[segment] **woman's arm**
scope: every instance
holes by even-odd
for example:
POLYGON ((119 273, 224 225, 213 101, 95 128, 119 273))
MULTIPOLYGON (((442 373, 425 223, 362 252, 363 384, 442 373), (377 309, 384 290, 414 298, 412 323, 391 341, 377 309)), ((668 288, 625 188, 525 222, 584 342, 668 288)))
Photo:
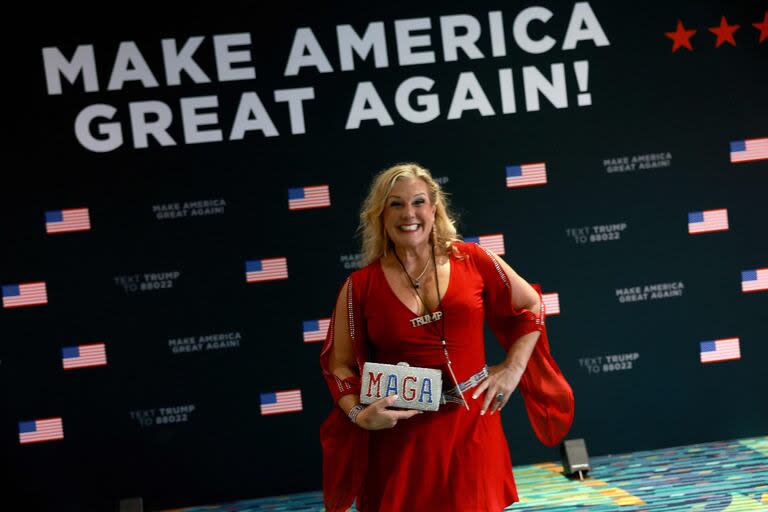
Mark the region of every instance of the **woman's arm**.
MULTIPOLYGON (((351 338, 349 332, 347 310, 347 299, 348 287, 343 286, 336 303, 332 350, 329 363, 330 371, 341 380, 357 375, 355 356, 351 338)), ((360 412, 354 422, 361 427, 368 430, 375 430, 394 427, 399 420, 409 418, 423 411, 398 411, 386 409, 396 401, 397 396, 390 396, 378 400, 360 412)), ((338 404, 345 414, 349 414, 350 410, 360 403, 359 396, 354 393, 344 395, 338 400, 338 404)))
MULTIPOLYGON (((473 394, 473 399, 477 398, 486 390, 486 394, 480 414, 485 414, 490 405, 491 414, 503 408, 516 388, 523 374, 540 335, 539 330, 524 335, 511 344, 504 362, 489 369, 489 377, 478 386, 473 394), (496 400, 496 396, 500 393, 504 395, 502 400, 496 400)), ((526 309, 538 317, 543 314, 539 295, 535 289, 521 277, 501 258, 494 254, 492 256, 503 270, 510 282, 512 307, 516 310, 526 309)))

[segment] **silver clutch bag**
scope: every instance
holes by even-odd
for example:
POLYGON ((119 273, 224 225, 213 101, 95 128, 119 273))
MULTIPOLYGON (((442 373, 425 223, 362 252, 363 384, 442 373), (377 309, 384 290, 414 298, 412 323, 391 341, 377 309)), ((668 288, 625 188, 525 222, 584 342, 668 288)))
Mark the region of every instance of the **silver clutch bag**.
POLYGON ((418 367, 411 367, 406 362, 401 362, 395 365, 366 362, 363 369, 360 403, 369 404, 388 396, 397 394, 398 398, 391 407, 429 411, 437 411, 440 405, 442 393, 442 374, 440 370, 418 367))

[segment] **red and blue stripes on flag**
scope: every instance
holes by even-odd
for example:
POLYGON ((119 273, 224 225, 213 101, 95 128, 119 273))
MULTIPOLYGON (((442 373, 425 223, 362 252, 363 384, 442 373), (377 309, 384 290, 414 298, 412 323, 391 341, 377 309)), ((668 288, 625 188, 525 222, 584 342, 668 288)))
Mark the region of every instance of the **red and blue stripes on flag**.
POLYGON ((330 318, 323 318, 323 319, 303 321, 303 340, 305 343, 310 342, 324 341, 330 325, 330 318))
POLYGON ((688 215, 688 230, 689 234, 693 234, 718 231, 726 231, 729 229, 727 209, 715 209, 696 212, 690 212, 688 215))
POLYGON ((251 283, 264 281, 288 279, 287 258, 283 257, 271 258, 246 261, 245 267, 246 269, 246 282, 251 283))
POLYGON ((749 139, 734 141, 730 142, 730 159, 732 163, 760 160, 768 159, 768 138, 757 138, 755 139, 749 139))
POLYGON ((261 415, 267 415, 303 411, 301 392, 298 388, 295 390, 291 390, 263 393, 260 394, 260 399, 261 415))
POLYGON ((288 198, 289 210, 296 210, 327 207, 331 206, 329 188, 328 184, 327 185, 313 186, 293 188, 288 189, 288 198))
POLYGON ((527 164, 506 166, 506 184, 507 188, 512 188, 526 186, 546 184, 547 182, 546 164, 542 162, 527 164))
POLYGON ((741 359, 739 340, 738 338, 729 338, 727 339, 719 339, 708 341, 704 341, 700 342, 700 359, 701 363, 708 363, 720 361, 741 359))
POLYGON ((741 286, 743 292, 751 292, 755 291, 768 290, 768 268, 760 268, 758 269, 746 270, 741 272, 741 286))
POLYGON ((106 351, 104 343, 95 343, 82 345, 66 347, 62 347, 62 365, 65 370, 79 368, 98 366, 103 366, 107 365, 106 351))
POLYGON ((18 422, 19 434, 19 443, 23 444, 64 439, 63 426, 61 417, 49 418, 18 422))
POLYGON ((2 300, 4 308, 9 308, 25 306, 43 305, 48 303, 46 284, 45 282, 31 282, 29 283, 22 283, 2 286, 2 300))
POLYGON ((46 233, 51 234, 58 233, 82 231, 89 231, 91 228, 89 212, 89 208, 79 208, 75 209, 54 210, 45 212, 45 219, 46 233))

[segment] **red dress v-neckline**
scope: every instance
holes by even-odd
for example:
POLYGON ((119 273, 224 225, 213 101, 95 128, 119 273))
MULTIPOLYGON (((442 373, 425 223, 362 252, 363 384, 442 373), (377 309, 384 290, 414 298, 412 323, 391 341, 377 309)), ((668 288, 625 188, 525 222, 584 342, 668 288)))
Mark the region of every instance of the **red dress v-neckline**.
MULTIPOLYGON (((390 284, 385 273, 380 259, 378 260, 378 267, 379 271, 388 291, 392 297, 397 302, 409 313, 415 317, 421 316, 417 312, 413 312, 397 295, 390 284)), ((448 284, 442 297, 440 298, 438 289, 438 294, 439 300, 437 306, 434 308, 427 308, 428 313, 431 314, 439 310, 444 303, 449 294, 453 280, 454 269, 449 256, 449 271, 448 284)))

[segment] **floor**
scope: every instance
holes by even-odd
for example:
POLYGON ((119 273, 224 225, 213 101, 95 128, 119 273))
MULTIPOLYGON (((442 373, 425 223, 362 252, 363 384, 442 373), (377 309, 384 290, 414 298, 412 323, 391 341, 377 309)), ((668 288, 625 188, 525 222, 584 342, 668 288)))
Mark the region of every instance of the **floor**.
MULTIPOLYGON (((561 465, 554 462, 515 467, 515 476, 521 501, 506 510, 517 512, 524 511, 662 511, 666 512, 685 511, 739 511, 768 510, 768 436, 746 439, 708 443, 657 450, 589 458, 592 470, 584 481, 563 478, 561 465)), ((173 512, 247 512, 306 511, 319 512, 323 510, 321 492, 311 492, 299 494, 263 498, 208 506, 177 509, 173 512)))

